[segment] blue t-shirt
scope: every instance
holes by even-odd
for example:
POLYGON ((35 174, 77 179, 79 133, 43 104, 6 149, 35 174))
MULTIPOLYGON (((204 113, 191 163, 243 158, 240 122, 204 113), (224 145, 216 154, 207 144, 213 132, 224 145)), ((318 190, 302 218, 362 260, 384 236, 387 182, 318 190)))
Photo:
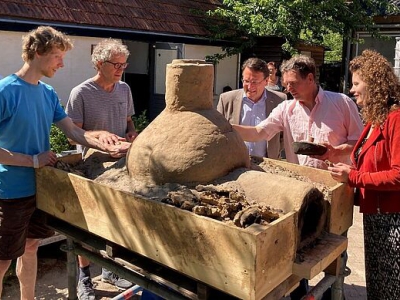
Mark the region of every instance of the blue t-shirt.
MULTIPOLYGON (((42 82, 37 85, 29 84, 14 74, 0 80, 0 147, 10 151, 24 154, 33 155, 50 150, 50 132, 51 124, 59 121, 66 117, 66 114, 61 106, 57 95, 52 87, 42 82)), ((30 167, 13 166, 0 164, 0 199, 11 199, 25 197, 34 195, 36 191, 35 176, 34 168, 30 167)))

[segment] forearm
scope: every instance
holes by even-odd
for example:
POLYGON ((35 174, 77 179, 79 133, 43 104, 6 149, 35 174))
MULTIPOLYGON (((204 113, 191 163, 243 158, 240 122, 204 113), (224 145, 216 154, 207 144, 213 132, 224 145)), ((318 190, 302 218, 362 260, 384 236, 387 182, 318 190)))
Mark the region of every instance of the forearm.
POLYGON ((132 133, 137 134, 133 121, 131 119, 127 121, 127 133, 132 133))
POLYGON ((0 148, 0 163, 4 165, 20 166, 27 167, 33 167, 33 156, 31 155, 24 154, 10 151, 3 148, 0 148))
POLYGON ((347 142, 342 144, 334 147, 328 151, 329 155, 328 159, 332 162, 336 163, 341 161, 344 156, 349 157, 353 149, 356 142, 357 141, 349 141, 347 142))
POLYGON ((252 142, 256 142, 262 140, 262 134, 260 130, 257 127, 251 126, 238 125, 232 124, 232 126, 239 134, 244 141, 252 142))
POLYGON ((355 143, 356 142, 350 142, 348 143, 342 144, 334 148, 342 155, 350 155, 354 147, 355 143))
POLYGON ((113 151, 112 146, 118 142, 118 138, 117 136, 106 131, 86 131, 79 127, 74 124, 71 119, 67 117, 60 121, 55 124, 63 131, 67 138, 74 141, 79 144, 87 147, 94 148, 99 150, 108 152, 113 151))
POLYGON ((75 144, 79 144, 90 148, 94 148, 103 151, 107 151, 104 144, 100 142, 98 138, 100 134, 104 132, 105 131, 85 131, 77 126, 73 126, 75 127, 69 132, 68 137, 69 140, 75 142, 75 144))

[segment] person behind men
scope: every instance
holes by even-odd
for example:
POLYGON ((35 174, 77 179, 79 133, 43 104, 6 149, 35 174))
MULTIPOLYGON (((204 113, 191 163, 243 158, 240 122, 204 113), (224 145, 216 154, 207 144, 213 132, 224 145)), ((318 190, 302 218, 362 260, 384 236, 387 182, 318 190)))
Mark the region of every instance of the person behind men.
MULTIPOLYGON (((48 165, 54 165, 57 159, 57 155, 50 150, 50 128, 53 122, 58 127, 69 137, 85 145, 116 154, 121 151, 128 151, 119 147, 117 135, 102 131, 86 132, 73 124, 72 120, 68 118, 60 104, 58 96, 51 86, 39 80, 44 76, 50 78, 54 76, 58 69, 64 66, 63 60, 67 51, 71 50, 73 45, 67 36, 51 27, 41 26, 24 35, 22 46, 22 58, 24 63, 21 69, 14 74, 8 76, 0 81, 0 212, 1 216, 0 229, 0 282, 3 282, 3 278, 13 259, 17 260, 16 271, 20 285, 21 299, 34 299, 34 295, 37 270, 37 251, 40 239, 51 236, 55 233, 43 224, 44 220, 40 218, 36 209, 36 192, 35 169, 48 165)), ((2 284, 0 284, 0 298, 2 290, 2 284)))
POLYGON ((222 92, 223 93, 230 91, 232 91, 232 88, 228 85, 226 86, 224 86, 222 92))
POLYGON ((269 71, 269 75, 268 77, 267 84, 266 88, 270 90, 281 91, 282 91, 282 87, 281 80, 279 76, 277 76, 277 68, 275 62, 268 62, 267 66, 269 71))
MULTIPOLYGON (((283 131, 284 146, 287 162, 323 169, 328 169, 327 161, 334 163, 347 162, 350 154, 363 129, 363 125, 356 105, 350 98, 343 94, 325 91, 317 85, 315 78, 316 67, 313 59, 303 55, 296 55, 281 65, 282 78, 288 91, 293 95, 294 99, 285 101, 279 104, 266 119, 256 126, 232 125, 245 141, 269 140, 279 132, 283 131), (296 141, 312 141, 316 143, 323 144, 327 147, 327 152, 320 156, 295 155, 292 144, 296 141)), ((299 287, 291 295, 291 299, 299 299, 307 293, 308 285, 306 280, 302 280, 299 287)))
POLYGON ((353 59, 350 63, 350 70, 352 74, 352 87, 350 92, 354 94, 357 103, 361 108, 361 112, 366 126, 354 148, 351 157, 352 161, 351 165, 339 163, 329 168, 334 179, 340 182, 346 182, 352 187, 356 188, 355 204, 360 206, 360 211, 363 215, 366 286, 368 299, 400 299, 400 197, 400 83, 390 63, 380 54, 372 50, 364 50, 361 55, 353 59))
MULTIPOLYGON (((242 64, 242 75, 243 89, 239 89, 227 92, 221 94, 217 107, 217 110, 232 124, 237 124, 255 126, 265 119, 277 105, 287 98, 283 93, 272 91, 266 89, 267 80, 269 73, 266 62, 258 58, 250 58, 242 64)), ((250 155, 254 156, 278 159, 280 151, 280 135, 278 134, 271 138, 269 142, 262 140, 255 142, 246 142, 250 155)))
MULTIPOLYGON (((93 77, 85 81, 72 89, 66 107, 66 111, 76 125, 85 130, 106 130, 126 139, 128 142, 132 142, 137 135, 131 116, 134 114, 134 110, 132 96, 130 88, 127 84, 121 81, 122 75, 125 69, 128 65, 127 60, 130 54, 127 46, 122 44, 121 40, 109 39, 105 39, 96 45, 92 54, 92 62, 97 72, 93 77)), ((86 257, 78 256, 79 269, 78 294, 78 299, 95 299, 95 295, 90 274, 90 262, 86 257)), ((114 285, 118 288, 124 290, 132 286, 132 283, 103 268, 102 271, 102 281, 110 283, 114 285)), ((83 147, 83 157, 88 149, 83 147)))

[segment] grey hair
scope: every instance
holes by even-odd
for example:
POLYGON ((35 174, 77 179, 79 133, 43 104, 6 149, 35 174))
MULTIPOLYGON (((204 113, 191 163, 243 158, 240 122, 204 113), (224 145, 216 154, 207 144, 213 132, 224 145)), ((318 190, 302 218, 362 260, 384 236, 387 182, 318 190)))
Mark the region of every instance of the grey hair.
POLYGON ((96 45, 93 50, 92 57, 92 62, 97 70, 97 66, 98 62, 103 62, 108 60, 114 55, 123 55, 127 58, 129 57, 130 53, 127 46, 123 44, 121 40, 115 39, 110 39, 112 38, 103 40, 96 45))

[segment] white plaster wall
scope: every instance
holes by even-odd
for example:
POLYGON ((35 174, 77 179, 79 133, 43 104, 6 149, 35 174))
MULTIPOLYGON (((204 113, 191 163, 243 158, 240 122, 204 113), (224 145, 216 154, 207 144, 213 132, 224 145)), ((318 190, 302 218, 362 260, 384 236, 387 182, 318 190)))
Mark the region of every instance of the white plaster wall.
POLYGON ((0 31, 0 75, 5 76, 9 75, 17 71, 23 64, 21 56, 22 48, 22 33, 17 33, 5 31, 0 31))
MULTIPOLYGON (((54 87, 62 103, 65 105, 67 101, 72 88, 87 79, 95 75, 95 70, 92 65, 91 60, 91 50, 92 46, 98 43, 102 38, 71 36, 70 37, 74 44, 74 48, 66 54, 64 61, 64 67, 58 70, 53 78, 47 78, 43 77, 42 80, 54 87)), ((20 69, 23 64, 21 56, 22 37, 25 33, 19 32, 0 31, 0 75, 6 76, 15 72, 20 69)), ((215 81, 214 101, 217 101, 223 87, 227 85, 231 86, 233 89, 237 88, 238 60, 238 56, 237 55, 223 59, 217 64, 215 72, 216 76, 215 81)), ((149 43, 130 41, 123 41, 127 44, 131 54, 128 60, 130 64, 126 71, 127 73, 144 74, 149 74, 148 66, 149 62, 148 56, 149 50, 149 43)), ((220 47, 193 45, 184 45, 184 58, 193 59, 205 59, 206 55, 211 55, 222 52, 220 47)))
MULTIPOLYGON (((216 66, 215 72, 216 76, 215 81, 215 88, 214 93, 217 97, 222 91, 223 87, 228 85, 235 89, 237 88, 238 72, 238 62, 239 58, 238 55, 233 55, 235 56, 228 57, 220 61, 216 66)), ((185 45, 184 52, 184 58, 191 59, 204 59, 208 55, 212 55, 218 53, 224 53, 220 47, 207 46, 191 45, 185 45)))
MULTIPOLYGON (((103 39, 101 38, 74 36, 70 36, 75 47, 66 54, 64 61, 64 67, 58 70, 53 78, 42 77, 42 81, 52 85, 55 89, 64 106, 67 102, 71 89, 85 80, 95 75, 96 72, 91 62, 91 47, 103 39)), ((0 75, 6 76, 19 70, 23 64, 21 56, 22 46, 22 37, 25 33, 17 32, 0 31, 0 75)), ((147 74, 148 70, 148 44, 128 41, 127 43, 131 54, 128 60, 130 64, 126 71, 132 73, 147 74)))

